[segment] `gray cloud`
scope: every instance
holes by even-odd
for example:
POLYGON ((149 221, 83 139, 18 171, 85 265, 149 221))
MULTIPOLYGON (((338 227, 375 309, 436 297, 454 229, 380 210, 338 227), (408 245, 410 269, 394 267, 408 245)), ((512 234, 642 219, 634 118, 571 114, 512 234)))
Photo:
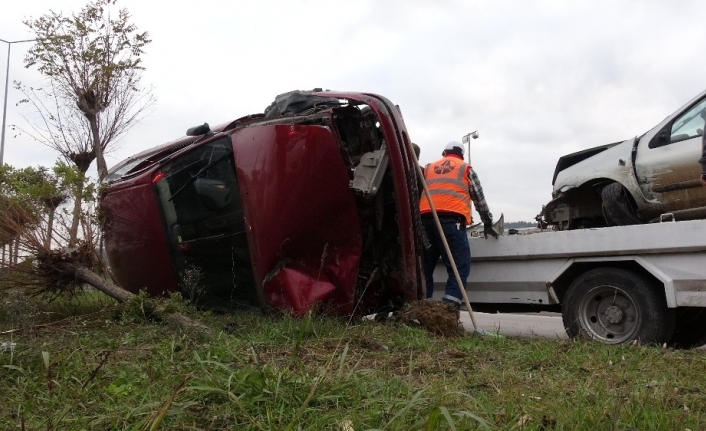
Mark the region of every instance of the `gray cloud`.
MULTIPOLYGON (((177 138, 190 126, 206 121, 215 124, 263 110, 277 94, 294 89, 324 88, 381 93, 400 106, 412 139, 421 146, 423 163, 438 157, 445 143, 478 128, 481 138, 472 142, 472 161, 480 176, 492 211, 508 220, 530 220, 551 197, 551 180, 557 159, 564 154, 642 134, 704 88, 706 63, 700 2, 616 1, 605 0, 564 2, 545 0, 495 2, 491 1, 366 1, 350 2, 315 0, 257 2, 204 0, 190 6, 123 0, 117 3, 128 8, 140 28, 149 31, 154 41, 146 51, 144 84, 154 86, 158 102, 154 113, 120 142, 109 164, 143 149, 177 138)), ((19 21, 26 15, 39 15, 49 9, 76 10, 84 3, 78 0, 42 1, 6 6, 2 17, 3 39, 20 39, 29 36, 19 21)), ((6 160, 15 165, 51 164, 56 155, 24 138, 11 138, 8 130, 6 160)), ((21 67, 20 46, 13 47, 11 78, 35 83, 40 77, 21 67)), ((11 91, 8 106, 8 123, 23 121, 13 102, 20 98, 11 91)))

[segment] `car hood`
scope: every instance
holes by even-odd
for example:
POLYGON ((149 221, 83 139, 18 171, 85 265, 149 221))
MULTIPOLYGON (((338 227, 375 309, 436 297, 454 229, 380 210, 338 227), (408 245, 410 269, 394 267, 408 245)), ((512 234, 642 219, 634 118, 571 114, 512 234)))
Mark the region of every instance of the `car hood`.
POLYGON ((552 184, 554 185, 560 172, 585 160, 594 156, 599 153, 604 151, 607 149, 619 144, 623 141, 613 143, 594 147, 576 152, 560 157, 557 163, 553 177, 552 184))
POLYGON ((635 138, 624 141, 608 144, 581 151, 564 156, 559 159, 553 178, 554 191, 562 191, 562 189, 577 187, 591 179, 602 178, 608 178, 618 181, 629 169, 632 164, 630 156, 635 138))

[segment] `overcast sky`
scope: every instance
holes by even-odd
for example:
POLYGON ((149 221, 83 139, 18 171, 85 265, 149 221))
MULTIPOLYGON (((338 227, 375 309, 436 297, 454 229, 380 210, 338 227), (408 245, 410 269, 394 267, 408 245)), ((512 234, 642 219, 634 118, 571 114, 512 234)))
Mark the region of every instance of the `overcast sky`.
MULTIPOLYGON (((380 1, 290 0, 169 2, 118 0, 117 6, 127 8, 140 31, 148 31, 153 42, 145 49, 143 85, 152 87, 157 100, 153 113, 121 140, 108 158, 108 167, 135 153, 182 136, 187 128, 205 122, 217 124, 264 110, 278 93, 315 88, 379 93, 400 106, 412 140, 420 145, 422 163, 437 159, 446 143, 478 129, 480 137, 472 142, 471 157, 496 220, 504 212, 506 221, 530 221, 551 198, 551 181, 557 159, 564 154, 642 134, 706 87, 706 12, 703 1, 619 1, 615 0, 565 1, 434 1, 400 0, 380 1)), ((64 0, 35 0, 3 4, 0 20, 0 38, 14 41, 33 37, 21 21, 44 14, 50 9, 67 13, 80 10, 86 1, 64 0)), ((14 166, 53 165, 57 153, 14 133, 7 127, 5 145, 5 162, 14 166)), ((42 83, 38 72, 22 67, 27 44, 12 44, 9 78, 31 86, 42 83)), ((11 89, 8 96, 7 124, 22 124, 27 113, 15 105, 22 95, 11 89)), ((0 77, 4 84, 7 46, 0 43, 0 77)))

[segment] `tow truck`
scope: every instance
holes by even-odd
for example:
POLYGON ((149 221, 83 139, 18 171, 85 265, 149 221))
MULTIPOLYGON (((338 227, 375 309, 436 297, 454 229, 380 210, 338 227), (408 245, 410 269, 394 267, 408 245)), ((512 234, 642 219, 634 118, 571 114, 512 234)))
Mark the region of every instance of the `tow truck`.
MULTIPOLYGON (((659 223, 561 231, 536 229, 503 231, 498 239, 482 237, 477 230, 469 228, 468 232, 472 253, 471 272, 466 289, 474 311, 495 312, 560 312, 568 336, 591 338, 609 344, 642 343, 665 344, 686 349, 706 344, 706 220, 677 221, 665 213, 659 223)), ((434 274, 436 292, 443 291, 447 276, 445 266, 439 265, 434 274)))

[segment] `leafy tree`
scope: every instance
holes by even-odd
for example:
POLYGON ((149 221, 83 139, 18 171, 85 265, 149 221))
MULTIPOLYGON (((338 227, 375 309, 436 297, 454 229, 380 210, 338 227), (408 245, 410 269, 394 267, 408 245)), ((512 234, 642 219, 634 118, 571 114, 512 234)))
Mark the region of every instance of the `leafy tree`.
POLYGON ((0 242, 3 248, 2 258, 4 263, 6 245, 10 245, 10 263, 17 263, 19 243, 17 239, 24 230, 39 230, 39 240, 48 250, 51 246, 51 242, 54 235, 54 220, 57 209, 68 197, 70 184, 69 178, 65 172, 66 168, 65 164, 58 163, 53 172, 44 167, 29 167, 18 169, 8 165, 0 166, 0 194, 2 198, 2 213, 5 217, 0 217, 0 242))
POLYGON ((58 208, 67 201, 76 186, 78 174, 75 168, 62 162, 58 161, 52 170, 42 166, 17 169, 5 164, 0 171, 0 188, 5 196, 19 203, 33 215, 33 220, 46 220, 45 246, 50 249, 51 239, 54 235, 54 217, 58 208))
POLYGON ((93 0, 78 13, 68 16, 52 11, 36 19, 29 19, 24 23, 34 32, 37 42, 28 52, 25 61, 25 67, 35 67, 49 81, 42 88, 28 87, 16 82, 16 86, 26 97, 19 103, 29 103, 38 115, 25 132, 36 140, 56 150, 77 167, 80 174, 74 190, 74 205, 72 225, 70 231, 70 246, 76 242, 86 173, 92 162, 96 160, 99 180, 103 180, 108 173, 104 155, 112 144, 145 116, 154 102, 151 92, 140 87, 141 71, 141 57, 144 48, 150 41, 146 32, 138 32, 126 9, 120 9, 115 16, 112 9, 117 0, 93 0))
MULTIPOLYGON (((50 249, 51 240, 41 237, 45 231, 50 239, 56 234, 51 234, 50 222, 64 195, 62 191, 71 187, 76 178, 77 170, 72 166, 59 162, 52 171, 42 167, 34 168, 15 169, 8 165, 0 166, 0 245, 2 249, 2 260, 0 264, 0 293, 6 289, 34 295, 45 294, 45 299, 50 301, 62 294, 71 294, 81 290, 84 284, 89 284, 119 302, 139 301, 149 316, 176 325, 208 335, 214 335, 209 327, 178 312, 168 304, 145 304, 143 298, 125 290, 97 273, 105 272, 96 250, 96 237, 92 231, 86 231, 75 247, 59 249, 50 249), (9 261, 5 260, 6 244, 11 244, 9 261), (18 255, 26 257, 22 263, 18 265, 18 255)), ((90 186, 85 189, 95 196, 95 191, 90 186)), ((85 223, 89 228, 96 223, 85 223)))

